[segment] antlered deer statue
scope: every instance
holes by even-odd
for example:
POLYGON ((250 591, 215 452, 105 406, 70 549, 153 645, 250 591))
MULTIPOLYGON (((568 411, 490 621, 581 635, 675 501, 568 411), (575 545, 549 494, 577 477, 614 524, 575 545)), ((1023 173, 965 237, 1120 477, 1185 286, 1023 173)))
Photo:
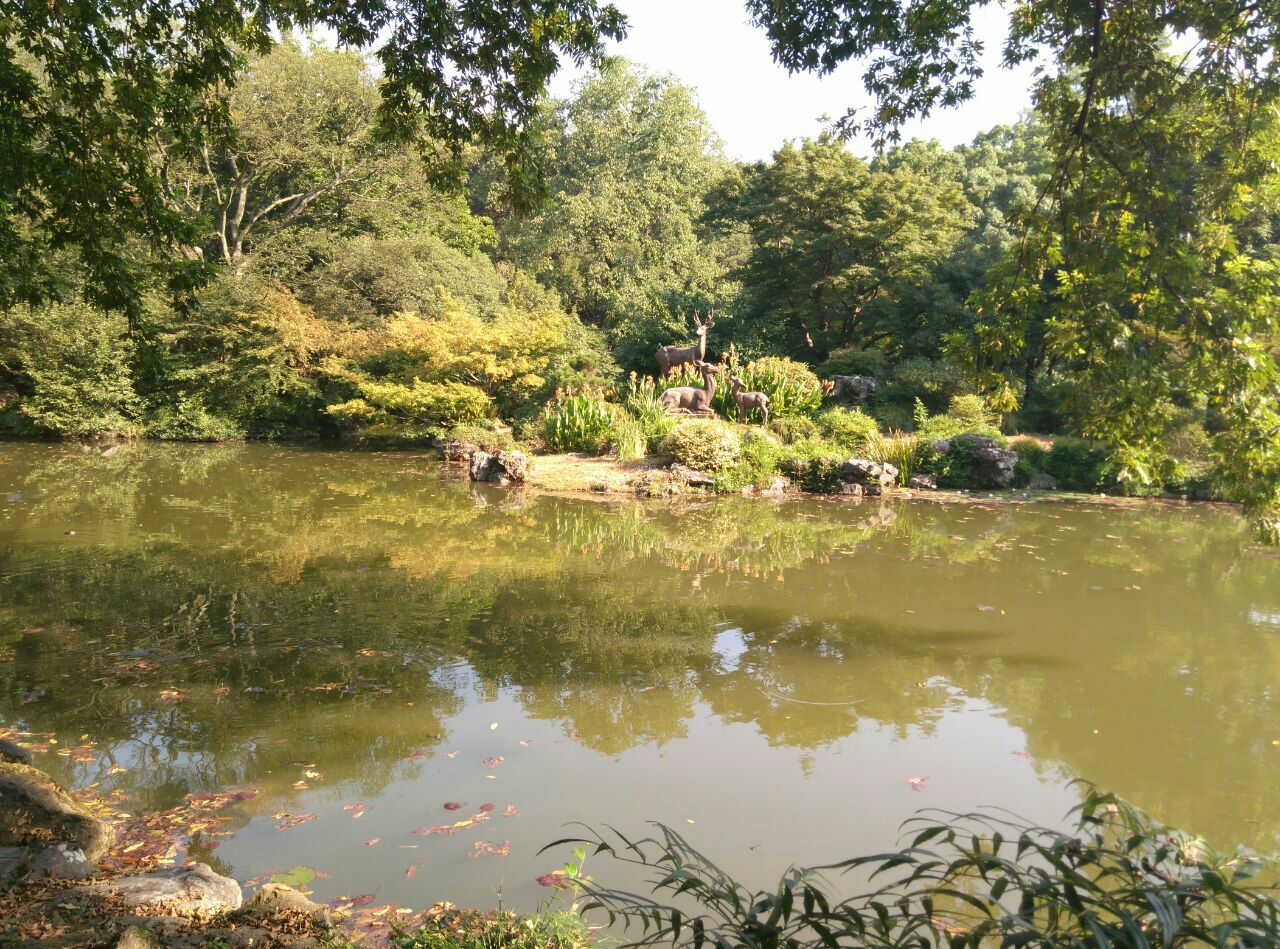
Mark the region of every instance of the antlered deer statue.
POLYGON ((702 388, 690 386, 675 387, 665 390, 661 395, 661 399, 668 413, 673 414, 684 414, 714 417, 715 413, 712 404, 716 386, 715 378, 720 372, 718 367, 699 360, 695 364, 703 376, 704 384, 702 388))
POLYGON ((661 347, 656 351, 655 357, 659 370, 659 378, 665 378, 669 376, 673 368, 691 363, 695 365, 705 360, 707 332, 715 326, 713 313, 709 312, 708 317, 705 323, 700 319, 700 311, 694 313, 694 324, 698 340, 695 345, 684 347, 669 345, 661 347))
POLYGON ((731 394, 738 407, 739 421, 745 422, 747 412, 753 409, 759 409, 762 419, 762 425, 767 427, 769 416, 769 399, 765 393, 745 391, 745 383, 739 376, 732 376, 731 381, 732 385, 731 394))

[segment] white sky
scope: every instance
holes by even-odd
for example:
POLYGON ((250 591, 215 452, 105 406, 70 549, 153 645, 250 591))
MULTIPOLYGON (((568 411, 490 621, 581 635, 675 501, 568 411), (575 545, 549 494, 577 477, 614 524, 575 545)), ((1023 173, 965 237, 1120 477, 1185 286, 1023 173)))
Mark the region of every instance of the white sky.
MULTIPOLYGON (((741 160, 767 159, 785 140, 817 135, 826 125, 821 117, 838 118, 850 107, 868 104, 857 63, 848 63, 826 78, 804 73, 791 75, 772 61, 765 32, 750 25, 742 0, 613 0, 629 19, 628 36, 611 50, 656 73, 671 73, 697 90, 698 99, 731 156, 741 160)), ((980 9, 974 18, 978 34, 985 43, 984 74, 971 101, 956 109, 938 112, 903 128, 903 137, 938 138, 946 147, 964 143, 993 125, 1013 122, 1028 107, 1032 65, 1005 72, 999 62, 1007 15, 997 4, 980 9)), ((570 64, 552 80, 551 93, 563 97, 582 73, 570 64)), ((857 153, 868 154, 867 142, 856 140, 849 145, 857 153)))

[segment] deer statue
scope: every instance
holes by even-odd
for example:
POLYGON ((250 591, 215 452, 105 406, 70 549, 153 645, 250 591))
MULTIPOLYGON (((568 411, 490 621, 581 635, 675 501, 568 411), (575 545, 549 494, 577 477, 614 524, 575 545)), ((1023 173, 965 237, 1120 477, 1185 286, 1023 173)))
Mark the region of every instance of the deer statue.
POLYGON ((689 386, 675 387, 665 390, 661 395, 661 399, 668 413, 673 414, 684 414, 714 417, 715 413, 712 407, 712 401, 716 387, 715 377, 721 372, 718 367, 696 359, 695 365, 701 373, 704 381, 703 388, 689 386))
POLYGON ((695 365, 705 360, 707 332, 715 326, 713 313, 709 312, 705 324, 700 317, 700 310, 694 313, 695 331, 698 339, 696 345, 684 347, 669 345, 661 347, 656 351, 655 359, 659 368, 659 378, 665 378, 669 376, 673 368, 691 363, 695 365))
POLYGON ((732 376, 731 381, 732 387, 731 391, 733 400, 738 404, 739 421, 745 421, 747 412, 753 409, 758 409, 762 417, 762 425, 767 427, 769 416, 769 400, 767 395, 761 392, 755 392, 745 391, 745 382, 738 376, 732 376))

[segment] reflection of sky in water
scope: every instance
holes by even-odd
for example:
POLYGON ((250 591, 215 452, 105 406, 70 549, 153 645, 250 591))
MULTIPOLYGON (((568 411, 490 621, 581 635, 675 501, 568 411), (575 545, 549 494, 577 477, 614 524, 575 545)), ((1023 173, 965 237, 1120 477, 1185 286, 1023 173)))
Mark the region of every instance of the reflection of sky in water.
POLYGON ((1267 609, 1255 607, 1250 609, 1248 614, 1249 622, 1256 626, 1261 626, 1273 628, 1280 628, 1280 610, 1267 609))
POLYGON ((732 672, 737 671, 740 659, 745 653, 747 649, 742 630, 737 628, 723 630, 715 635, 712 646, 712 652, 716 656, 720 672, 732 672))
POLYGON ((260 446, 209 449, 136 446, 106 459, 56 446, 0 446, 0 493, 23 499, 0 509, 0 651, 0 723, 58 732, 64 748, 88 734, 104 760, 44 759, 61 778, 129 791, 136 806, 169 807, 191 792, 253 786, 261 795, 233 809, 238 832, 214 853, 242 878, 303 864, 329 874, 312 884, 320 898, 365 892, 419 906, 438 900, 529 908, 548 894, 532 881, 564 859, 538 850, 575 820, 641 833, 650 819, 673 824, 733 872, 762 885, 794 861, 821 862, 894 845, 900 823, 922 807, 1005 806, 1038 821, 1058 821, 1076 797, 1067 781, 1080 774, 1221 845, 1280 843, 1280 645, 1280 561, 1250 555, 1235 515, 1205 507, 850 503, 809 501, 642 507, 484 491, 485 507, 414 455, 321 453, 260 446), (478 813, 490 816, 447 836, 412 833, 478 813), (315 812, 318 819, 281 832, 273 815, 315 812), (508 858, 481 855, 475 844, 511 844, 508 858), (182 702, 157 700, 169 688, 188 690, 182 702), (344 805, 365 804, 359 820, 344 805))

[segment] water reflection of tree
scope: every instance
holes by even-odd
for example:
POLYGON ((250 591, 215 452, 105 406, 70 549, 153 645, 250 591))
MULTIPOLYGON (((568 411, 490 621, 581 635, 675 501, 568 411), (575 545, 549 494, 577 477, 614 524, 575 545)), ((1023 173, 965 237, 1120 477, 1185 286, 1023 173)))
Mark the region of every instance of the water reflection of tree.
POLYGON ((0 662, 0 720, 92 737, 128 760, 128 779, 157 807, 193 790, 251 782, 287 793, 302 760, 333 779, 359 780, 374 794, 420 748, 428 753, 467 696, 444 670, 463 662, 482 695, 512 688, 530 715, 559 720, 585 744, 606 754, 682 736, 699 700, 728 721, 753 723, 770 743, 814 749, 855 732, 868 720, 898 732, 929 728, 963 696, 983 698, 1027 733, 1028 749, 1043 764, 1100 780, 1171 820, 1210 829, 1224 810, 1277 830, 1280 758, 1270 744, 1280 712, 1280 637, 1241 616, 1254 603, 1274 610, 1278 563, 1251 553, 1234 522, 1206 508, 1172 517, 1158 508, 737 502, 671 507, 482 495, 483 505, 421 458, 239 447, 205 449, 123 448, 109 457, 76 448, 0 447, 0 480, 17 495, 0 527, 6 538, 0 645, 15 649, 15 661, 0 662), (732 668, 723 667, 712 646, 726 626, 740 630, 742 651, 732 668), (1169 781, 1170 753, 1220 780, 1169 781), (187 690, 182 702, 157 699, 169 687, 187 690))

